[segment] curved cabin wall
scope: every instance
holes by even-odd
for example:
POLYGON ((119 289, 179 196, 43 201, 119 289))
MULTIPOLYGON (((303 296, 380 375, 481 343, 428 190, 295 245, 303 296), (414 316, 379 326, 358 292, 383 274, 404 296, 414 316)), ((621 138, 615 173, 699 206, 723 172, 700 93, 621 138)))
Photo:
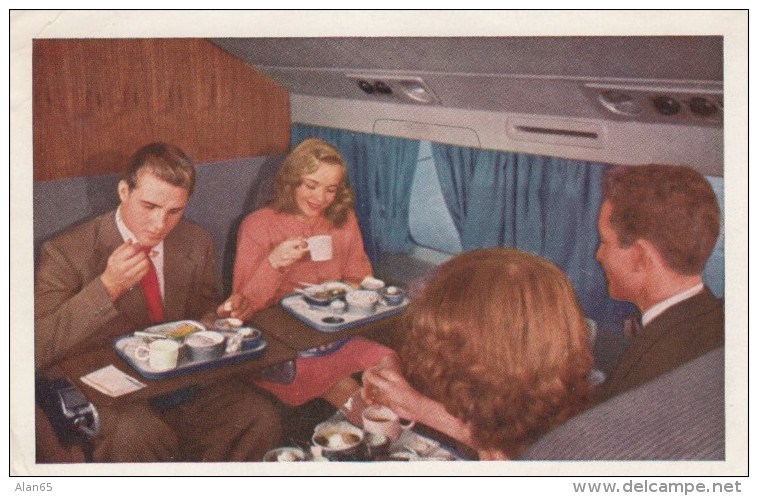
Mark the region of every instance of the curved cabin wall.
POLYGON ((415 105, 320 97, 291 93, 292 120, 296 123, 439 142, 469 147, 561 157, 569 159, 618 164, 660 163, 665 164, 689 164, 708 176, 723 176, 724 164, 724 133, 721 127, 628 122, 598 119, 582 119, 532 114, 516 114, 429 105, 415 105), (548 132, 542 133, 532 131, 541 129, 548 132))
POLYGON ((38 39, 33 41, 33 114, 34 180, 37 181, 120 172, 131 154, 144 144, 155 141, 167 141, 178 145, 198 164, 236 158, 277 154, 288 152, 290 121, 289 95, 285 89, 240 60, 206 40, 192 39, 38 39))

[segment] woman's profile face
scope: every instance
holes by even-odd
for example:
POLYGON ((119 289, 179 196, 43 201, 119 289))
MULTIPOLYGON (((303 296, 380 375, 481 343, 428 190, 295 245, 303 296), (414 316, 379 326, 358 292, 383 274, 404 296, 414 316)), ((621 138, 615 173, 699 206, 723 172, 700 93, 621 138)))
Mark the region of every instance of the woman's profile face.
POLYGON ((337 165, 322 163, 315 172, 303 176, 301 183, 294 191, 295 202, 301 213, 306 217, 312 218, 322 216, 326 210, 334 201, 336 197, 342 177, 342 169, 337 165))

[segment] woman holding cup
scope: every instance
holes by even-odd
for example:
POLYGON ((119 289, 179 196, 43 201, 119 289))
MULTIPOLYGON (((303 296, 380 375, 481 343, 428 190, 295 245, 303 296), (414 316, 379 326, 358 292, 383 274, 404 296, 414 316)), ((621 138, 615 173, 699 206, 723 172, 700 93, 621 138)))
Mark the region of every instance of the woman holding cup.
POLYGON ((363 397, 369 404, 384 404, 404 418, 428 425, 477 451, 480 459, 507 459, 515 457, 535 439, 588 405, 591 392, 588 376, 592 360, 587 335, 587 326, 569 280, 559 269, 545 259, 513 249, 491 248, 470 251, 455 257, 441 266, 435 276, 410 305, 405 315, 407 325, 399 351, 400 358, 388 356, 363 375, 363 397))
MULTIPOLYGON (((372 274, 372 269, 364 248, 353 206, 353 194, 348 184, 346 167, 338 149, 320 139, 309 138, 297 145, 287 157, 277 174, 274 185, 274 198, 271 204, 248 215, 240 225, 233 275, 233 288, 247 297, 253 312, 274 304, 304 283, 319 284, 328 281, 342 281, 356 284, 372 274)), ((270 391, 286 404, 297 405, 320 396, 339 408, 360 388, 350 376, 374 365, 383 357, 394 353, 390 349, 362 338, 353 338, 333 351, 320 349, 319 356, 300 357, 296 361, 296 376, 290 384, 260 380, 256 384, 270 391)))

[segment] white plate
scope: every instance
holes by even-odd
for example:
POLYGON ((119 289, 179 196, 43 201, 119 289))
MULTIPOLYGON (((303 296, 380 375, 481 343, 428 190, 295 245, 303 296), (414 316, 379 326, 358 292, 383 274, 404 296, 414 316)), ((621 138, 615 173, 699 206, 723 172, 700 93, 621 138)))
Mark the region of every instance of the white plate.
POLYGON ((151 334, 155 334, 169 337, 170 332, 179 327, 185 325, 191 325, 197 328, 196 331, 206 330, 205 326, 198 321, 190 320, 181 320, 179 321, 169 322, 156 325, 145 328, 143 332, 151 334))

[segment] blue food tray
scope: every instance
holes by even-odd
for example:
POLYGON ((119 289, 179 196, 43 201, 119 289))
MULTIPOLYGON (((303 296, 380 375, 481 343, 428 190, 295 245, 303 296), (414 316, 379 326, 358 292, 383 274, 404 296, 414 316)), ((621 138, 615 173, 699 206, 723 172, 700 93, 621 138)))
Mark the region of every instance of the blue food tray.
POLYGON ((339 314, 334 312, 327 306, 310 305, 301 294, 295 293, 282 298, 280 304, 283 309, 296 318, 307 325, 321 332, 328 333, 337 332, 379 320, 403 312, 410 302, 407 297, 398 305, 390 305, 382 304, 378 305, 374 313, 367 316, 357 316, 349 311, 339 314), (321 318, 335 316, 345 319, 344 322, 332 324, 322 322, 321 318))
POLYGON ((212 368, 242 361, 256 359, 263 355, 267 347, 266 341, 262 339, 259 345, 255 348, 248 350, 243 350, 232 353, 226 353, 222 356, 215 359, 199 361, 190 361, 186 355, 182 358, 176 368, 166 371, 155 371, 150 368, 146 361, 137 360, 127 348, 131 345, 126 341, 139 340, 140 338, 130 335, 124 335, 115 339, 113 343, 113 347, 116 353, 125 361, 138 373, 143 377, 149 379, 162 379, 176 376, 200 370, 212 368))

